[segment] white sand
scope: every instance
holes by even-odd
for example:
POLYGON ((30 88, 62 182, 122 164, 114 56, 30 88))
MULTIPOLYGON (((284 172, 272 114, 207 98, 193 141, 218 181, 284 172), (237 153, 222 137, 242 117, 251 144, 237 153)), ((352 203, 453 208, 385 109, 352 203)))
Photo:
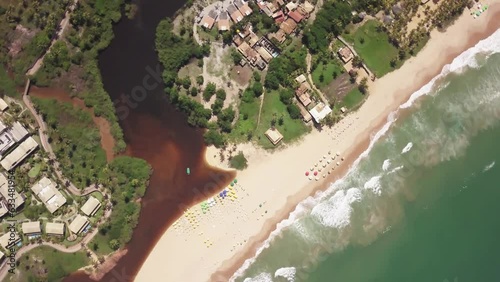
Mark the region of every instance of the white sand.
MULTIPOLYGON (((136 281, 181 281, 228 281, 234 269, 239 267, 247 255, 253 256, 256 247, 286 214, 292 208, 302 199, 314 192, 322 181, 310 181, 304 174, 317 162, 319 167, 326 161, 318 162, 325 156, 334 156, 337 151, 346 159, 345 163, 333 171, 332 176, 325 181, 331 182, 333 178, 341 176, 340 170, 356 157, 360 151, 365 149, 370 135, 376 132, 386 120, 388 114, 406 100, 408 96, 440 72, 443 66, 472 45, 489 34, 470 36, 476 32, 484 31, 493 12, 491 7, 488 13, 474 20, 468 11, 451 27, 444 34, 434 31, 428 44, 417 56, 408 60, 402 68, 383 77, 370 85, 370 96, 361 108, 356 112, 351 114, 333 128, 319 132, 315 131, 304 138, 300 143, 271 154, 247 144, 241 145, 238 150, 243 150, 249 161, 249 168, 237 174, 238 183, 233 189, 238 198, 232 201, 228 198, 221 200, 218 196, 215 205, 206 214, 202 214, 200 204, 190 208, 191 212, 179 219, 177 223, 169 228, 160 239, 137 275, 136 281), (218 270, 218 278, 210 277, 218 270)), ((218 150, 210 147, 207 151, 207 161, 216 166, 226 166, 218 161, 218 150)), ((340 156, 321 172, 320 176, 329 168, 334 167, 340 156)), ((500 0, 490 0, 497 4, 500 0)))

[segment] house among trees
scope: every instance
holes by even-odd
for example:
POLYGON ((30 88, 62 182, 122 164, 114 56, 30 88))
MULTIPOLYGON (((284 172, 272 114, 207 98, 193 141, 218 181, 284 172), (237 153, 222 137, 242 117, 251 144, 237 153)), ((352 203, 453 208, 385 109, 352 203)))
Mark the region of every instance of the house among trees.
POLYGON ((229 16, 227 12, 225 11, 223 11, 218 17, 217 21, 218 25, 218 30, 221 31, 225 31, 229 30, 230 26, 229 16))
POLYGON ((309 18, 309 15, 314 11, 315 7, 315 6, 308 1, 304 1, 306 2, 299 4, 298 9, 299 13, 301 13, 305 18, 309 18), (306 13, 307 15, 307 16, 305 15, 306 13))
POLYGON ((341 59, 344 63, 345 64, 352 60, 354 56, 350 49, 346 47, 343 47, 338 50, 338 53, 341 59))
POLYGON ((37 236, 41 235, 42 231, 41 230, 41 225, 39 221, 35 221, 31 222, 23 222, 21 226, 22 226, 22 230, 23 234, 29 237, 33 236, 37 236))
POLYGON ((243 14, 232 4, 231 4, 227 7, 227 11, 231 19, 236 23, 240 22, 243 18, 243 14))
POLYGON ((19 142, 25 139, 30 133, 17 121, 12 124, 12 126, 8 127, 0 121, 0 159, 12 148, 19 142))
POLYGON ((280 26, 280 29, 287 35, 289 35, 294 32, 297 26, 297 23, 291 18, 289 18, 283 22, 280 26))
POLYGON ((235 0, 234 3, 234 4, 243 15, 246 16, 250 15, 252 13, 252 9, 249 7, 247 3, 242 0, 235 0))
POLYGON ((204 28, 208 29, 212 29, 215 23, 217 18, 217 14, 215 10, 212 9, 204 16, 201 22, 201 24, 204 28))
POLYGON ((263 60, 267 63, 269 63, 273 57, 264 47, 260 46, 256 48, 256 50, 263 60))
POLYGON ((46 224, 45 230, 46 234, 51 235, 60 236, 64 236, 65 231, 65 227, 64 223, 60 223, 48 222, 46 224))

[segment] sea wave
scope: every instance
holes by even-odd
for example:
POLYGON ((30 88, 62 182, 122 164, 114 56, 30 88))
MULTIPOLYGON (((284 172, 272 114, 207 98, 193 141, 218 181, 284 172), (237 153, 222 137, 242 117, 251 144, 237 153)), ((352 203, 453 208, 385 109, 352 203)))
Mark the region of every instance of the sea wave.
POLYGON ((388 171, 391 165, 391 163, 390 159, 385 159, 387 160, 384 160, 382 167, 382 168, 384 171, 388 171))
POLYGON ((401 153, 403 154, 409 152, 413 146, 413 143, 411 142, 409 142, 403 149, 401 153))
POLYGON ((252 278, 247 278, 243 281, 246 282, 273 282, 273 280, 271 274, 267 273, 262 273, 252 278))
POLYGON ((381 181, 380 183, 381 176, 374 176, 368 181, 364 184, 364 189, 367 190, 371 190, 374 194, 379 195, 381 195, 381 181))
POLYGON ((441 73, 434 78, 420 89, 411 95, 408 101, 400 106, 401 109, 409 108, 418 98, 431 92, 438 81, 452 72, 456 73, 460 73, 469 68, 479 68, 479 63, 476 56, 479 54, 485 54, 487 59, 492 54, 500 52, 500 30, 497 31, 487 38, 481 41, 473 47, 464 52, 457 57, 449 64, 443 67, 441 73))
POLYGON ((486 166, 485 167, 483 170, 483 172, 486 172, 492 169, 495 165, 496 164, 494 160, 493 162, 489 164, 486 166))
POLYGON ((274 275, 275 278, 280 277, 284 277, 289 282, 295 282, 296 267, 284 267, 277 270, 274 275))
MULTIPOLYGON (((243 264, 233 275, 229 280, 233 282, 238 278, 243 276, 245 272, 255 261, 262 251, 268 248, 273 240, 282 233, 284 229, 291 226, 300 218, 310 211, 323 225, 338 228, 342 228, 349 224, 349 218, 352 211, 351 204, 361 200, 360 190, 356 188, 351 188, 346 191, 340 189, 345 178, 350 176, 357 168, 361 160, 367 157, 378 140, 386 134, 397 119, 398 110, 389 114, 387 121, 381 129, 375 134, 371 136, 369 146, 354 162, 345 176, 333 183, 324 192, 319 192, 313 197, 309 197, 298 204, 294 211, 290 214, 288 218, 278 223, 275 229, 256 252, 255 256, 246 260, 243 264)), ((500 52, 500 29, 487 39, 481 41, 475 46, 460 55, 450 64, 445 66, 439 75, 435 77, 427 84, 411 95, 407 102, 399 106, 399 109, 405 109, 410 107, 419 97, 429 94, 433 89, 437 81, 444 77, 451 72, 460 72, 469 67, 475 68, 479 66, 476 57, 477 54, 485 54, 487 57, 494 53, 500 52)), ((376 179, 365 183, 365 189, 370 189, 376 193, 380 193, 380 185, 371 185, 376 183, 376 179)), ((272 281, 271 275, 267 273, 263 273, 251 279, 271 279, 269 280, 251 280, 245 279, 244 282, 267 281, 272 281)), ((387 159, 383 164, 384 171, 388 170, 391 162, 387 159)), ((403 168, 403 166, 398 166, 388 173, 393 173, 403 168)), ((412 147, 406 148, 412 143, 409 143, 403 151, 409 151, 412 147)))

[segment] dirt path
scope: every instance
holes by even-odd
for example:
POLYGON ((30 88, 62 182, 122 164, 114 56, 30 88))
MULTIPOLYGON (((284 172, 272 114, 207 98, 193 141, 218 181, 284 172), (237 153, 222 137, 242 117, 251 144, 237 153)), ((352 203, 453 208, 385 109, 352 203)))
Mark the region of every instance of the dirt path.
POLYGON ((312 57, 308 50, 308 53, 306 57, 307 69, 307 75, 309 82, 311 86, 319 95, 324 104, 327 105, 329 104, 328 101, 325 96, 324 93, 317 88, 316 87, 314 84, 314 82, 311 75, 311 65, 312 57))
POLYGON ((260 104, 258 118, 257 127, 259 126, 261 117, 261 113, 263 105, 265 93, 265 90, 261 96, 261 99, 260 104))
POLYGON ((66 11, 65 16, 62 20, 59 25, 59 31, 57 32, 45 54, 37 60, 33 66, 28 70, 26 74, 27 76, 31 76, 33 75, 39 70, 43 63, 43 61, 47 53, 49 53, 52 47, 62 35, 66 29, 68 27, 71 15, 78 2, 78 0, 75 0, 70 6, 68 10, 66 11))

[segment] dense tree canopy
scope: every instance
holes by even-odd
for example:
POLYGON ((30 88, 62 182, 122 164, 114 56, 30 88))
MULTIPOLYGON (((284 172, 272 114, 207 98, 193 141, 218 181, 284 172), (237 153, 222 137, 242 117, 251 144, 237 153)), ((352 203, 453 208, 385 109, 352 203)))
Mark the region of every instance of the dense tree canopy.
POLYGON ((344 29, 347 24, 349 24, 352 18, 351 9, 347 2, 339 1, 331 1, 325 3, 322 8, 318 13, 314 22, 304 33, 303 40, 306 45, 313 53, 317 53, 328 48, 330 42, 329 38, 332 33, 335 36, 339 35, 344 29))

